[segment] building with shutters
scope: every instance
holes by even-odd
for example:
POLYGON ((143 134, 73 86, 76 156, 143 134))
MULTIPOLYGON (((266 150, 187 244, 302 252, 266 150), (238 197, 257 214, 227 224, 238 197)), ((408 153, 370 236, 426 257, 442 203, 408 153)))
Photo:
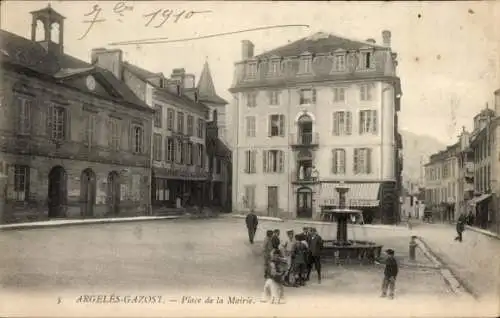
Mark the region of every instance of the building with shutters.
POLYGON ((0 174, 7 174, 6 201, 3 222, 12 222, 33 219, 80 217, 96 217, 108 215, 147 215, 150 199, 150 148, 151 124, 154 112, 125 85, 114 77, 111 72, 68 55, 64 51, 64 17, 49 6, 32 13, 32 30, 30 39, 2 30, 0 32, 0 57, 2 76, 0 99, 0 174))
POLYGON ((242 41, 242 59, 235 64, 235 77, 230 91, 233 96, 229 116, 233 134, 230 139, 233 152, 233 205, 236 210, 247 211, 252 209, 261 214, 289 218, 321 218, 323 209, 338 206, 339 200, 335 187, 342 182, 351 189, 347 194, 347 205, 363 210, 366 221, 380 220, 385 223, 395 223, 399 217, 402 159, 401 153, 402 143, 398 128, 398 116, 401 94, 400 81, 396 74, 397 56, 391 49, 391 32, 382 31, 383 44, 376 44, 374 40, 357 41, 321 32, 258 55, 254 55, 254 44, 249 41, 242 41))

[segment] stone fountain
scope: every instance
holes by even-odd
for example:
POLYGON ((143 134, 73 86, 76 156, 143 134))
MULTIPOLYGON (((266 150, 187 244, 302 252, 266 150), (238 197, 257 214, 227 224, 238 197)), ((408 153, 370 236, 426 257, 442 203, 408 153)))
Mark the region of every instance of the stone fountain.
POLYGON ((324 240, 323 256, 328 257, 334 257, 337 263, 348 263, 369 264, 373 264, 376 258, 380 256, 383 246, 370 241, 350 240, 348 238, 348 221, 352 215, 362 215, 362 211, 348 208, 346 204, 346 195, 349 190, 347 186, 341 184, 335 188, 339 195, 339 202, 337 208, 325 206, 323 212, 332 215, 337 224, 336 239, 334 240, 324 240))

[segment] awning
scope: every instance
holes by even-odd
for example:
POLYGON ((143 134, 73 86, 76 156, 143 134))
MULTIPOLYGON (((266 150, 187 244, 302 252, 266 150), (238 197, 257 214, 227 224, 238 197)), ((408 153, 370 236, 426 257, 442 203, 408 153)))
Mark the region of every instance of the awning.
MULTIPOLYGON (((379 191, 380 183, 345 183, 341 186, 350 188, 349 189, 346 194, 346 205, 349 207, 375 207, 379 205, 378 195, 379 191)), ((320 198, 320 206, 328 205, 333 206, 338 206, 339 202, 339 195, 335 188, 341 185, 338 183, 322 183, 319 196, 320 198)))
POLYGON ((469 204, 472 205, 474 205, 483 201, 491 197, 491 194, 482 194, 482 195, 475 197, 469 200, 469 204))

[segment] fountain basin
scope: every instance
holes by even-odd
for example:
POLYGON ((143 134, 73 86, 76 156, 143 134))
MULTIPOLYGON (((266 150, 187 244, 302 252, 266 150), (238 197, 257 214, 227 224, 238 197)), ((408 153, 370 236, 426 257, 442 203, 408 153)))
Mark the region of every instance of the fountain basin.
POLYGON ((373 264, 378 257, 380 257, 382 251, 383 245, 368 241, 350 240, 346 241, 330 240, 324 240, 323 243, 322 256, 325 258, 333 258, 337 264, 343 263, 350 264, 373 264))

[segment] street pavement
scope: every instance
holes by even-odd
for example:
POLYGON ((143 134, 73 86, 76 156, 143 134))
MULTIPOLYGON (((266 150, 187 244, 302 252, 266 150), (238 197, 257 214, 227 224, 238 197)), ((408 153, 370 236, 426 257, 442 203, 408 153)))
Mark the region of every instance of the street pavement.
MULTIPOLYGON (((46 302, 49 295, 60 302, 74 304, 77 295, 95 293, 112 293, 178 295, 226 296, 230 294, 261 298, 263 282, 262 240, 266 229, 280 228, 284 238, 286 229, 292 228, 299 232, 303 225, 292 221, 278 222, 261 221, 257 235, 257 243, 249 245, 244 220, 227 218, 199 220, 166 220, 130 223, 106 224, 0 232, 0 278, 2 289, 3 308, 22 314, 19 308, 21 295, 31 295, 29 302, 41 299, 46 302), (7 302, 8 297, 15 297, 16 302, 7 302)), ((355 304, 360 302, 378 308, 370 311, 373 315, 380 309, 389 316, 390 311, 402 307, 406 312, 421 313, 421 301, 428 305, 437 304, 431 309, 427 308, 425 312, 450 309, 444 305, 459 301, 445 283, 437 270, 432 268, 432 263, 418 250, 415 262, 408 260, 409 231, 388 228, 380 229, 353 227, 347 231, 351 238, 359 240, 372 240, 396 250, 396 255, 401 264, 401 270, 397 283, 397 297, 392 306, 378 297, 384 266, 335 266, 325 261, 322 285, 317 284, 315 273, 309 286, 298 288, 286 288, 289 309, 307 299, 315 304, 314 310, 324 308, 331 314, 331 301, 335 301, 340 314, 365 313, 355 304)), ((335 225, 328 225, 315 225, 319 232, 326 240, 335 236, 335 225)), ((130 314, 134 312, 131 307, 130 311, 116 311, 116 315, 122 313, 130 314)), ((56 307, 58 316, 64 312, 63 307, 56 307)), ((214 315, 221 314, 220 310, 209 312, 214 315)), ((164 311, 157 313, 165 315, 164 311)))

